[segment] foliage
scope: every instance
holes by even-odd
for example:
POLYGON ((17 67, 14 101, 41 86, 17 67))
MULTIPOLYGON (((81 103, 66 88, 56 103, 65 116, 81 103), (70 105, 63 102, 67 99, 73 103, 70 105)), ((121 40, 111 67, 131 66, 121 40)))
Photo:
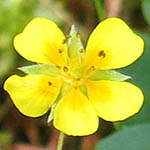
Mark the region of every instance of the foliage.
POLYGON ((150 124, 144 124, 142 125, 137 125, 130 127, 127 128, 121 131, 116 132, 116 133, 111 135, 103 140, 98 144, 97 145, 96 150, 120 150, 121 147, 121 150, 148 150, 150 147, 149 141, 150 137, 150 124))

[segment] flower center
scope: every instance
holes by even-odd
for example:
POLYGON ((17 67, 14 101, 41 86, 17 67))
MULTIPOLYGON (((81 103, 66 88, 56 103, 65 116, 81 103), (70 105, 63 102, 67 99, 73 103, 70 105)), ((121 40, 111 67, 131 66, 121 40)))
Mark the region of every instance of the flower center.
POLYGON ((78 87, 84 84, 84 79, 79 79, 81 78, 77 79, 69 78, 63 77, 63 80, 67 83, 74 87, 78 87))
POLYGON ((64 66, 61 71, 61 74, 62 78, 64 81, 65 82, 69 84, 74 87, 78 87, 84 84, 85 81, 83 77, 80 76, 82 75, 78 75, 78 72, 74 72, 70 69, 68 67, 64 66))

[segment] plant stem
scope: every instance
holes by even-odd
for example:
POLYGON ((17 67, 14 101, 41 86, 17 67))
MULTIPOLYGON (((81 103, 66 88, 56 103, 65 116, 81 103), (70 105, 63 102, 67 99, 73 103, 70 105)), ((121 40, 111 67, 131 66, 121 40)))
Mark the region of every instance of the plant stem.
POLYGON ((97 14, 99 21, 103 20, 104 18, 104 9, 103 5, 102 0, 93 0, 97 14))
POLYGON ((61 131, 58 139, 57 149, 55 150, 62 150, 64 141, 64 133, 62 132, 61 131))

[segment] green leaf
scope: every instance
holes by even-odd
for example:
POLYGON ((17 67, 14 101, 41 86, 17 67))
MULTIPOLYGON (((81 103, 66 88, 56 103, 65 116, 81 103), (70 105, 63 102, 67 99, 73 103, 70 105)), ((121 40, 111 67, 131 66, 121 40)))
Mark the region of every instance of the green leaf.
POLYGON ((6 130, 7 131, 1 130, 0 133, 0 143, 1 141, 0 146, 1 149, 1 143, 2 145, 6 145, 9 144, 13 142, 13 135, 6 130))
POLYGON ((150 148, 150 124, 145 124, 141 125, 136 125, 125 129, 120 131, 116 132, 113 134, 101 140, 96 146, 96 150, 149 150, 150 148))
POLYGON ((68 55, 70 59, 80 58, 80 59, 84 58, 84 49, 80 38, 80 34, 76 32, 75 26, 73 24, 71 28, 70 35, 68 37, 68 43, 67 41, 68 47, 68 55))
POLYGON ((143 14, 145 18, 145 19, 150 26, 150 0, 141 0, 142 5, 141 3, 141 5, 143 14))
POLYGON ((116 71, 110 70, 105 70, 107 71, 103 70, 99 70, 95 72, 90 78, 92 80, 104 80, 119 81, 124 81, 130 79, 132 78, 129 76, 127 76, 116 71))
POLYGON ((35 74, 46 75, 50 76, 55 77, 59 76, 59 70, 56 66, 52 66, 47 64, 38 64, 36 65, 26 66, 18 68, 20 70, 27 74, 35 74))

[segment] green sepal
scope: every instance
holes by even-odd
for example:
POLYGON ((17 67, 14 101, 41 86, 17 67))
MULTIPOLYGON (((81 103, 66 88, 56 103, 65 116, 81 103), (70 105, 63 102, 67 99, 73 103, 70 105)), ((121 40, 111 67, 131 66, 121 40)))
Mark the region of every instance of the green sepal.
POLYGON ((87 88, 85 85, 82 85, 79 87, 81 92, 87 97, 88 97, 88 93, 87 88))
POLYGON ((84 50, 80 37, 79 33, 77 33, 74 25, 72 25, 70 33, 68 39, 67 43, 68 47, 68 55, 70 59, 75 59, 77 57, 81 58, 80 59, 84 58, 84 50))
POLYGON ((47 123, 49 123, 53 120, 54 116, 54 112, 56 105, 56 103, 54 103, 51 107, 50 113, 48 117, 47 123))
POLYGON ((80 37, 80 35, 76 30, 74 25, 72 25, 70 33, 67 38, 68 54, 69 59, 70 73, 75 79, 80 78, 83 71, 83 64, 82 66, 84 59, 85 55, 85 51, 82 44, 80 37))
POLYGON ((50 114, 49 114, 47 122, 48 122, 48 123, 52 121, 54 117, 54 112, 57 105, 61 98, 67 94, 71 89, 71 88, 70 84, 68 84, 64 83, 60 90, 60 91, 56 99, 51 108, 50 114))
POLYGON ((34 65, 26 66, 18 68, 20 70, 27 74, 34 74, 37 75, 35 74, 43 75, 47 75, 53 77, 58 77, 59 75, 60 70, 55 66, 50 65, 46 64, 38 64, 34 65))
POLYGON ((103 70, 99 70, 95 71, 95 73, 88 79, 95 80, 103 80, 118 81, 124 81, 130 79, 131 79, 131 77, 120 73, 116 71, 112 70, 105 70, 107 71, 103 70))
POLYGON ((64 82, 64 83, 61 88, 57 98, 55 102, 57 102, 58 101, 70 91, 72 87, 70 84, 64 82))

